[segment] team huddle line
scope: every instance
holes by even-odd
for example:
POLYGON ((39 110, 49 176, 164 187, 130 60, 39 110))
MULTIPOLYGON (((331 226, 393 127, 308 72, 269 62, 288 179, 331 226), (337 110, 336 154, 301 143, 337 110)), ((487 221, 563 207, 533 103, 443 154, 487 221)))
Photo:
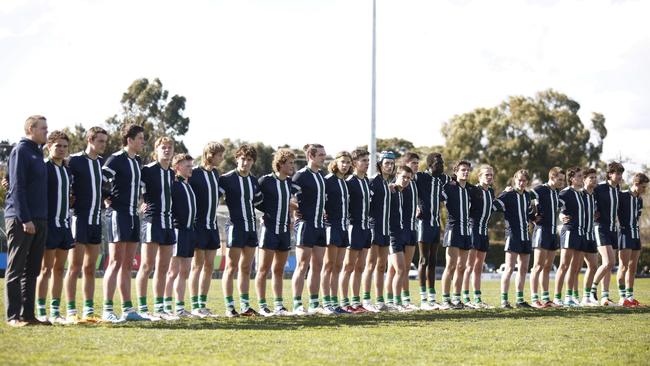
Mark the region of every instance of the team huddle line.
POLYGON ((10 325, 93 322, 120 323, 131 320, 170 320, 215 317, 207 306, 215 255, 221 244, 216 212, 222 197, 230 213, 225 228, 225 267, 221 283, 228 317, 353 314, 368 312, 491 308, 481 297, 481 272, 489 246, 488 225, 492 215, 502 211, 505 221, 505 266, 501 280, 501 308, 538 308, 572 306, 640 306, 632 291, 640 250, 639 220, 649 177, 640 173, 633 176, 629 190, 621 191, 623 165, 615 162, 609 164, 605 183, 597 183, 597 170, 590 168, 549 169, 548 182, 529 189, 530 174, 524 169, 515 172, 511 186, 497 196, 492 188, 494 169, 488 165, 480 165, 477 184, 468 183, 472 163, 461 159, 453 168, 453 176, 445 175, 443 155, 435 152, 426 156, 426 171, 418 171, 420 156, 408 151, 397 163, 395 153, 384 150, 377 161, 377 175, 368 179, 369 152, 361 149, 339 152, 327 168, 325 147, 311 143, 304 147, 307 165, 295 172, 293 151, 281 148, 273 155, 273 172, 258 178, 250 174, 258 156, 254 147, 242 144, 235 153, 236 169, 222 174, 217 171, 226 148, 214 141, 206 144, 198 167, 190 154, 174 154, 174 141, 167 136, 156 139, 151 163, 144 165, 139 155, 145 146, 144 127, 131 123, 121 128, 122 149, 103 160, 109 133, 98 126, 88 130, 86 150, 68 156, 69 138, 61 130, 48 133, 46 118, 32 115, 25 123, 26 136, 11 151, 8 166, 8 189, 5 214, 9 245, 7 280, 7 320, 10 325), (101 316, 95 315, 94 301, 95 267, 102 240, 102 214, 107 215, 108 262, 103 279, 103 306, 101 316), (297 264, 292 279, 292 311, 285 307, 282 281, 294 231, 297 264), (410 295, 408 272, 416 250, 419 254, 420 306, 416 306, 410 295), (435 282, 436 255, 440 244, 445 248, 446 263, 441 282, 441 302, 437 300, 435 282), (131 298, 131 265, 141 241, 141 263, 136 276, 137 307, 131 298), (618 253, 617 279, 620 299, 618 304, 609 299, 610 274, 618 253), (256 253, 258 260, 254 283, 259 303, 256 311, 249 301, 251 271, 256 253), (550 295, 549 278, 557 250, 561 250, 553 299, 550 295), (79 315, 75 304, 77 279, 83 275, 83 310, 79 315), (530 278, 531 302, 524 300, 524 287, 531 254, 534 258, 530 278), (510 279, 516 268, 516 300, 512 306, 508 298, 510 279), (153 274, 154 309, 150 313, 147 302, 148 279, 153 274), (578 275, 584 261, 587 265, 582 299, 579 294, 578 275), (116 289, 121 295, 122 314, 116 315, 113 302, 116 289), (267 275, 271 272, 273 304, 267 303, 267 275), (447 207, 446 227, 441 228, 440 205, 447 207), (238 310, 233 296, 235 275, 240 296, 238 310), (64 289, 66 298, 66 317, 59 308, 64 289), (46 297, 51 285, 50 314, 47 318, 46 297), (305 305, 301 295, 306 284, 310 296, 305 305), (187 308, 183 299, 189 286, 191 304, 187 308), (41 146, 47 145, 48 157, 43 161, 41 146), (263 212, 259 224, 254 211, 263 212), (599 302, 596 289, 602 285, 599 302), (375 300, 370 296, 374 284, 375 300))

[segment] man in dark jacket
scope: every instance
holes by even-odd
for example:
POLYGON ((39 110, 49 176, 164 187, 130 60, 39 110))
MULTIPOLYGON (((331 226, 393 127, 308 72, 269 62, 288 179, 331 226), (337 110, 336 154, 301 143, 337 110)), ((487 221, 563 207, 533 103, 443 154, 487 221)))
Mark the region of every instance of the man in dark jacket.
POLYGON ((47 172, 41 147, 46 143, 47 131, 46 117, 36 115, 28 118, 24 126, 26 136, 19 141, 10 153, 8 164, 8 173, 9 187, 6 199, 5 220, 8 243, 8 262, 5 276, 6 280, 5 294, 6 320, 9 326, 23 326, 29 324, 43 324, 36 320, 34 311, 36 280, 40 270, 47 233, 47 172))

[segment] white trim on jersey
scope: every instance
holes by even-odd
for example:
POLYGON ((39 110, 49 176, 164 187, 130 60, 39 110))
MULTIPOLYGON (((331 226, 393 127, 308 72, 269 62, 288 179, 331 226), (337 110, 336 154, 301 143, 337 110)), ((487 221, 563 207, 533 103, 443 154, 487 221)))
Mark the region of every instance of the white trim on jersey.
POLYGON ((249 230, 248 220, 246 216, 246 206, 244 190, 244 186, 243 177, 237 175, 240 188, 240 200, 244 224, 244 228, 247 233, 249 230))

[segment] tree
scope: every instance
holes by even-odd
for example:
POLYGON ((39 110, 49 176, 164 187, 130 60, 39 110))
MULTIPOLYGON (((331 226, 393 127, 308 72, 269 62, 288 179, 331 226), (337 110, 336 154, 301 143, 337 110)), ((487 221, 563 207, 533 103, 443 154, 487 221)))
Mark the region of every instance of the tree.
POLYGON ((175 153, 187 152, 187 148, 179 138, 185 135, 189 128, 190 118, 183 116, 186 100, 184 96, 174 95, 170 98, 168 90, 164 89, 161 81, 157 78, 150 82, 146 77, 134 81, 123 94, 121 99, 122 113, 108 118, 106 122, 110 136, 106 155, 118 150, 123 147, 119 133, 122 126, 128 123, 135 123, 144 127, 146 143, 145 148, 141 155, 145 160, 149 159, 154 147, 154 143, 157 138, 163 136, 169 136, 175 140, 175 153))
POLYGON ((76 124, 72 129, 67 127, 63 129, 63 132, 67 134, 70 140, 69 143, 69 150, 68 150, 70 154, 85 150, 86 146, 86 129, 80 124, 76 124))
POLYGON ((478 108, 473 111, 452 117, 442 128, 442 133, 446 140, 444 152, 448 161, 465 159, 478 163, 487 163, 495 168, 497 186, 504 187, 515 171, 522 168, 528 169, 534 178, 545 179, 549 168, 556 166, 564 167, 594 165, 599 162, 604 140, 607 133, 604 116, 596 112, 592 118, 592 129, 596 133, 593 139, 591 132, 582 122, 578 114, 581 105, 565 95, 553 90, 538 92, 534 97, 514 96, 492 108, 478 108))
MULTIPOLYGON (((405 152, 414 150, 414 144, 410 141, 397 137, 382 139, 384 138, 377 138, 376 140, 377 152, 386 151, 390 151, 394 152, 397 158, 401 157, 405 152)), ((368 145, 363 145, 358 148, 368 150, 368 145)))
POLYGON ((251 170, 251 174, 258 177, 272 172, 272 162, 275 149, 272 147, 261 142, 250 143, 238 139, 233 141, 228 138, 225 138, 220 141, 225 146, 224 159, 220 165, 219 170, 221 174, 227 172, 236 168, 235 152, 241 145, 246 144, 253 146, 257 152, 257 159, 251 170))

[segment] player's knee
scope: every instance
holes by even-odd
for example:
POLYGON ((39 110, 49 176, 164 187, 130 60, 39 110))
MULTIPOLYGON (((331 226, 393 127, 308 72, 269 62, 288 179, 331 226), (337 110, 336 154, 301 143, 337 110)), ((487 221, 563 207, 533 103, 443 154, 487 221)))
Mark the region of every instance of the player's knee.
MULTIPOLYGON (((83 268, 83 276, 86 277, 93 277, 95 274, 95 269, 94 265, 84 265, 83 268)), ((77 274, 75 275, 78 275, 79 271, 77 269, 77 274)))
POLYGON ((57 276, 62 277, 64 277, 63 276, 65 272, 65 268, 62 266, 56 266, 52 269, 52 273, 57 276))
POLYGON ((275 266, 272 270, 272 272, 275 277, 282 277, 284 274, 284 267, 282 266, 275 266))
POLYGON ((180 268, 178 274, 180 276, 183 278, 185 278, 189 277, 189 275, 190 269, 185 267, 184 268, 180 268))
POLYGON ((342 271, 342 266, 343 268, 342 264, 335 264, 332 266, 333 268, 332 270, 334 274, 339 273, 342 271))
POLYGON ((146 275, 150 275, 153 270, 153 266, 148 263, 144 262, 143 262, 140 267, 140 270, 146 275))
MULTIPOLYGON (((71 264, 68 269, 67 276, 73 278, 78 278, 79 274, 81 273, 81 269, 82 269, 80 265, 73 265, 71 264)), ((84 275, 86 275, 85 270, 85 266, 84 269, 84 275)))
POLYGON ((423 256, 419 258, 419 266, 422 267, 427 267, 429 265, 429 261, 427 257, 423 256))
POLYGON ((52 269, 51 267, 42 267, 39 275, 43 278, 45 279, 49 279, 51 277, 52 269))

